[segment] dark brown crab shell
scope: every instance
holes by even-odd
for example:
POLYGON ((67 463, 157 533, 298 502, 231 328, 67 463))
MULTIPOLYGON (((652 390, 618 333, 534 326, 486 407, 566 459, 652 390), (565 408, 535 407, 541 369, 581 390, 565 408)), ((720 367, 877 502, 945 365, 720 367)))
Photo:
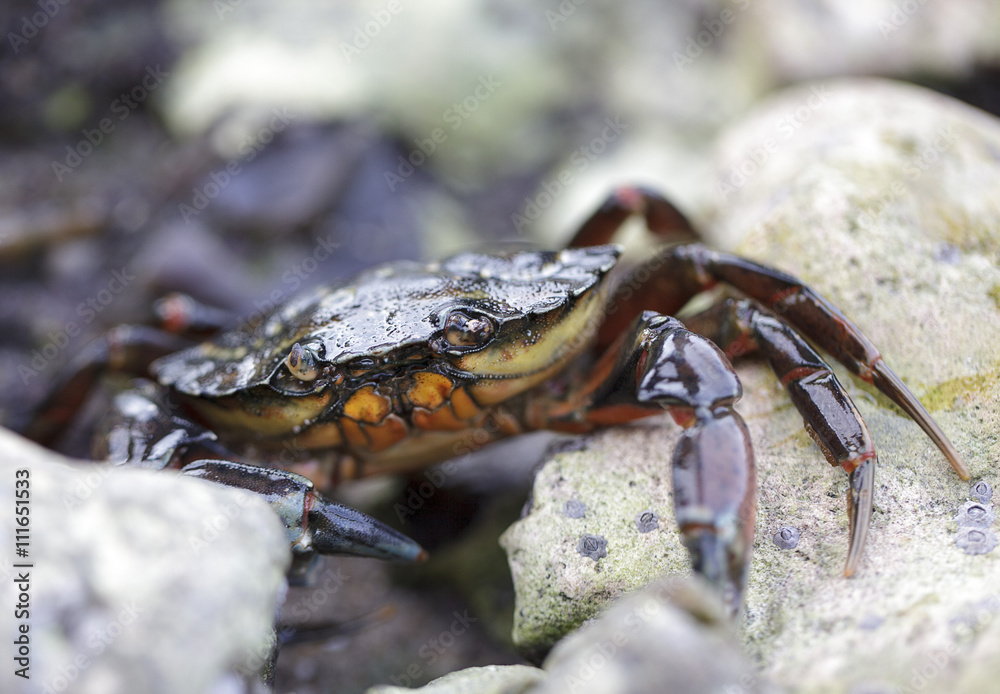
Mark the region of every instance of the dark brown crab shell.
MULTIPOLYGON (((440 339, 447 315, 456 308, 487 315, 497 324, 496 339, 510 339, 531 318, 564 311, 597 286, 617 261, 621 249, 616 244, 554 251, 518 251, 498 253, 460 253, 442 261, 428 264, 396 263, 373 268, 344 283, 328 286, 294 298, 257 322, 224 333, 210 341, 157 360, 150 368, 159 381, 193 397, 219 398, 291 377, 283 363, 294 343, 310 346, 322 366, 347 367, 362 360, 391 361, 391 355, 426 351, 428 358, 446 360, 453 357, 440 348, 440 339)), ((323 377, 304 383, 298 394, 313 393, 329 384, 323 377)))

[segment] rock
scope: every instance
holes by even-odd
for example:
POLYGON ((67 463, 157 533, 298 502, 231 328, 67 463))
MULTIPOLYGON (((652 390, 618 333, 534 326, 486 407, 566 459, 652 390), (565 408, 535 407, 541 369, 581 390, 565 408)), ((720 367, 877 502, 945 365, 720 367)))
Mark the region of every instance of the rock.
MULTIPOLYGON (((80 464, 35 446, 4 430, 0 430, 0 456, 3 460, 3 488, 14 489, 16 470, 29 471, 30 529, 26 557, 13 560, 32 564, 26 568, 11 564, 6 551, 0 586, 0 604, 4 605, 0 630, 10 636, 18 626, 29 624, 30 681, 16 676, 9 660, 0 675, 0 689, 10 692, 234 692, 243 686, 234 673, 248 678, 263 666, 272 644, 274 614, 285 590, 284 574, 290 557, 283 527, 270 507, 248 494, 165 473, 80 464), (13 613, 22 589, 16 578, 27 572, 30 617, 24 620, 13 613)), ((8 508, 0 518, 0 531, 6 538, 14 538, 13 498, 8 497, 8 508)))
POLYGON ((743 654, 728 622, 721 602, 700 580, 672 579, 656 582, 616 603, 605 613, 559 643, 546 660, 542 669, 518 665, 471 668, 452 673, 416 690, 400 687, 382 686, 369 689, 367 694, 400 694, 415 691, 433 694, 559 694, 566 692, 619 692, 623 694, 651 694, 665 691, 702 692, 773 692, 778 690, 758 675, 743 654))
POLYGON ((622 694, 655 694, 661 692, 770 692, 776 689, 762 680, 746 657, 726 620, 723 605, 699 580, 676 579, 656 582, 616 603, 598 619, 558 643, 544 663, 548 676, 531 694, 560 694, 564 692, 616 692, 622 694))
POLYGON ((767 71, 778 81, 795 81, 839 74, 922 75, 964 75, 978 63, 990 63, 996 56, 995 28, 998 8, 978 6, 974 0, 959 0, 946 6, 916 1, 875 0, 867 3, 827 5, 822 13, 803 5, 778 6, 767 4, 753 6, 742 29, 757 47, 767 46, 762 52, 767 71))
POLYGON ((544 673, 540 669, 522 665, 510 665, 506 666, 489 666, 469 668, 452 673, 437 679, 418 689, 385 685, 369 688, 365 694, 409 694, 413 692, 422 692, 426 694, 525 694, 533 690, 532 686, 544 679, 544 673))
POLYGON ((290 229, 305 227, 330 209, 332 203, 342 192, 366 150, 374 146, 373 138, 360 128, 350 126, 323 128, 303 126, 279 115, 269 120, 270 135, 279 138, 274 146, 262 147, 252 162, 243 161, 247 151, 226 152, 232 159, 219 165, 196 184, 196 189, 202 191, 213 181, 219 189, 206 208, 209 217, 218 225, 237 230, 257 229, 279 235, 290 229), (232 177, 225 169, 231 162, 236 162, 232 177))
MULTIPOLYGON (((798 691, 848 692, 905 687, 939 689, 957 680, 959 692, 973 692, 999 675, 1000 552, 970 553, 956 544, 963 531, 955 519, 967 499, 981 500, 983 480, 996 487, 1000 413, 1000 187, 1000 126, 996 119, 944 96, 888 81, 854 80, 803 87, 778 95, 722 137, 716 155, 720 204, 710 235, 716 244, 798 275, 834 302, 866 332, 963 453, 973 477, 962 482, 918 427, 875 390, 835 367, 872 433, 879 454, 874 519, 858 574, 850 580, 842 576, 847 544, 846 475, 827 465, 774 377, 763 364, 748 360, 737 364, 745 395, 738 408, 747 420, 758 459, 759 510, 741 639, 763 674, 798 691), (800 533, 795 549, 781 549, 772 538, 787 527, 800 533)), ((601 604, 661 573, 688 573, 687 558, 677 538, 668 490, 669 459, 678 431, 665 417, 594 435, 587 451, 561 453, 544 466, 535 483, 533 511, 504 535, 517 591, 515 634, 523 648, 536 655, 597 611, 601 604), (607 538, 607 556, 596 562, 575 549, 583 532, 607 538), (654 509, 661 519, 658 530, 641 536, 634 530, 637 512, 654 509), (587 505, 585 519, 566 518, 562 507, 572 497, 587 505)))
POLYGON ((722 139, 716 156, 722 181, 757 147, 773 150, 721 208, 716 227, 727 244, 756 259, 773 263, 811 283, 858 322, 965 455, 973 481, 960 481, 917 427, 871 388, 839 371, 867 422, 880 453, 873 526, 858 576, 848 581, 838 576, 844 553, 843 475, 824 466, 764 369, 742 371, 752 435, 758 451, 762 513, 758 515, 758 539, 782 524, 802 530, 798 549, 787 553, 758 540, 744 631, 748 647, 778 682, 794 683, 803 691, 843 691, 877 685, 941 688, 958 673, 988 668, 997 677, 997 641, 986 636, 1000 609, 1000 555, 995 551, 974 556, 955 546, 961 532, 955 516, 983 479, 995 486, 1000 443, 995 434, 1000 422, 1000 303, 996 298, 1000 284, 1000 121, 946 97, 893 82, 858 80, 790 91, 775 98, 722 139), (883 620, 875 629, 861 629, 859 623, 872 615, 883 620), (799 127, 790 129, 789 114, 798 114, 799 127), (769 403, 752 395, 767 392, 769 403))
POLYGON ((689 567, 687 552, 677 541, 670 493, 669 468, 665 469, 653 439, 660 436, 659 427, 677 428, 657 418, 655 425, 613 429, 593 438, 585 449, 558 453, 545 464, 536 477, 530 514, 510 527, 499 540, 507 553, 516 590, 513 638, 516 647, 538 661, 559 638, 599 612, 609 599, 640 588, 663 574, 685 573, 689 567), (636 516, 651 509, 663 520, 653 532, 640 532, 635 522, 636 516), (592 551, 587 550, 585 539, 591 538, 592 551), (628 458, 618 455, 623 449, 630 452, 628 458), (604 557, 597 550, 603 544, 604 557))

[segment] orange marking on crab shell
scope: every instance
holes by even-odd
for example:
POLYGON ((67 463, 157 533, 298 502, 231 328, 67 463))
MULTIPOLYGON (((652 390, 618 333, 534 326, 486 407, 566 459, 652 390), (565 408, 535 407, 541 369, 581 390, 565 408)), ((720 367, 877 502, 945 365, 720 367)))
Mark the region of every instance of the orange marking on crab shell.
POLYGON ((344 405, 344 414, 348 417, 359 422, 378 423, 384 420, 391 411, 391 401, 386 397, 375 392, 374 386, 368 385, 357 390, 344 405))
POLYGON ((376 452, 384 450, 404 439, 408 436, 408 429, 406 423, 397 414, 388 414, 380 424, 363 424, 362 428, 369 440, 369 450, 376 452))
POLYGON ((413 382, 406 394, 414 406, 430 410, 435 410, 445 402, 453 389, 452 380, 443 375, 429 372, 419 372, 413 375, 413 382))
POLYGON ((345 439, 349 445, 355 448, 363 448, 368 446, 369 442, 365 433, 358 422, 348 418, 341 418, 340 425, 345 439))
POLYGON ((432 412, 424 408, 414 408, 412 415, 412 422, 417 428, 425 430, 441 430, 452 431, 461 430, 469 427, 470 423, 457 418, 451 408, 445 407, 440 407, 432 412))
POLYGON ((471 419, 480 413, 481 409, 464 388, 458 388, 452 392, 450 400, 451 407, 457 417, 463 420, 471 419))

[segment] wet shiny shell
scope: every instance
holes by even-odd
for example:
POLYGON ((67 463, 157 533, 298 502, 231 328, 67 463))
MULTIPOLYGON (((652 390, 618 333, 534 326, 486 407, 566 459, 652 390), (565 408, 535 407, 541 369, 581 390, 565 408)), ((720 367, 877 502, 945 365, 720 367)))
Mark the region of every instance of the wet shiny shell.
MULTIPOLYGON (((523 251, 492 254, 464 253, 431 264, 396 263, 369 270, 342 284, 325 287, 292 299, 255 323, 242 325, 208 342, 155 361, 151 369, 160 382, 195 397, 222 397, 267 384, 282 393, 306 395, 330 385, 330 373, 338 369, 371 368, 376 362, 391 363, 395 358, 448 360, 456 373, 463 370, 463 350, 448 353, 443 334, 449 314, 456 309, 488 317, 496 326, 495 344, 510 341, 540 316, 564 312, 597 286, 617 260, 619 248, 609 245, 559 251, 523 251), (284 363, 296 342, 312 351, 327 375, 306 383, 294 378, 284 363)), ((507 364, 505 373, 489 372, 500 359, 471 361, 465 353, 465 368, 474 368, 469 377, 508 378, 517 373, 517 364, 507 364)), ((543 361, 550 364, 560 357, 556 345, 550 345, 543 361)))

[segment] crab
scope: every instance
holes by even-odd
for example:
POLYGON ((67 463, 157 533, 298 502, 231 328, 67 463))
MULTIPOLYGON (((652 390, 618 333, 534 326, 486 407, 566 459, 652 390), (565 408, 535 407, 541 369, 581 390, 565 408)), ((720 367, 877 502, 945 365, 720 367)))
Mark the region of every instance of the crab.
MULTIPOLYGON (((117 465, 179 469, 184 474, 251 491, 266 500, 282 518, 299 572, 321 554, 349 554, 410 560, 422 559, 426 552, 409 538, 361 513, 328 500, 321 491, 348 479, 413 470, 446 459, 475 444, 540 429, 582 433, 667 411, 684 430, 671 457, 676 521, 693 566, 738 614, 750 564, 756 504, 754 454, 746 425, 735 408, 742 386, 728 358, 757 352, 768 361, 828 462, 847 471, 849 536, 844 575, 857 571, 872 516, 876 450, 865 424, 848 394, 810 341, 890 398, 920 426, 964 480, 970 475, 954 446, 865 335, 831 303, 797 279, 776 269, 706 247, 688 219, 661 195, 637 186, 616 189, 582 226, 565 249, 459 253, 440 262, 388 264, 294 298, 266 315, 194 345, 177 334, 136 326, 116 328, 77 357, 28 429, 29 437, 49 443, 77 411, 97 374, 112 368, 151 376, 116 396, 95 453, 117 465), (621 224, 635 214, 665 245, 623 278, 614 275, 621 248, 610 243, 621 224), (681 321, 670 316, 714 285, 723 285, 708 308, 681 321), (280 460, 281 467, 244 462, 280 460)), ((204 327, 197 311, 181 311, 188 329, 204 327)))

